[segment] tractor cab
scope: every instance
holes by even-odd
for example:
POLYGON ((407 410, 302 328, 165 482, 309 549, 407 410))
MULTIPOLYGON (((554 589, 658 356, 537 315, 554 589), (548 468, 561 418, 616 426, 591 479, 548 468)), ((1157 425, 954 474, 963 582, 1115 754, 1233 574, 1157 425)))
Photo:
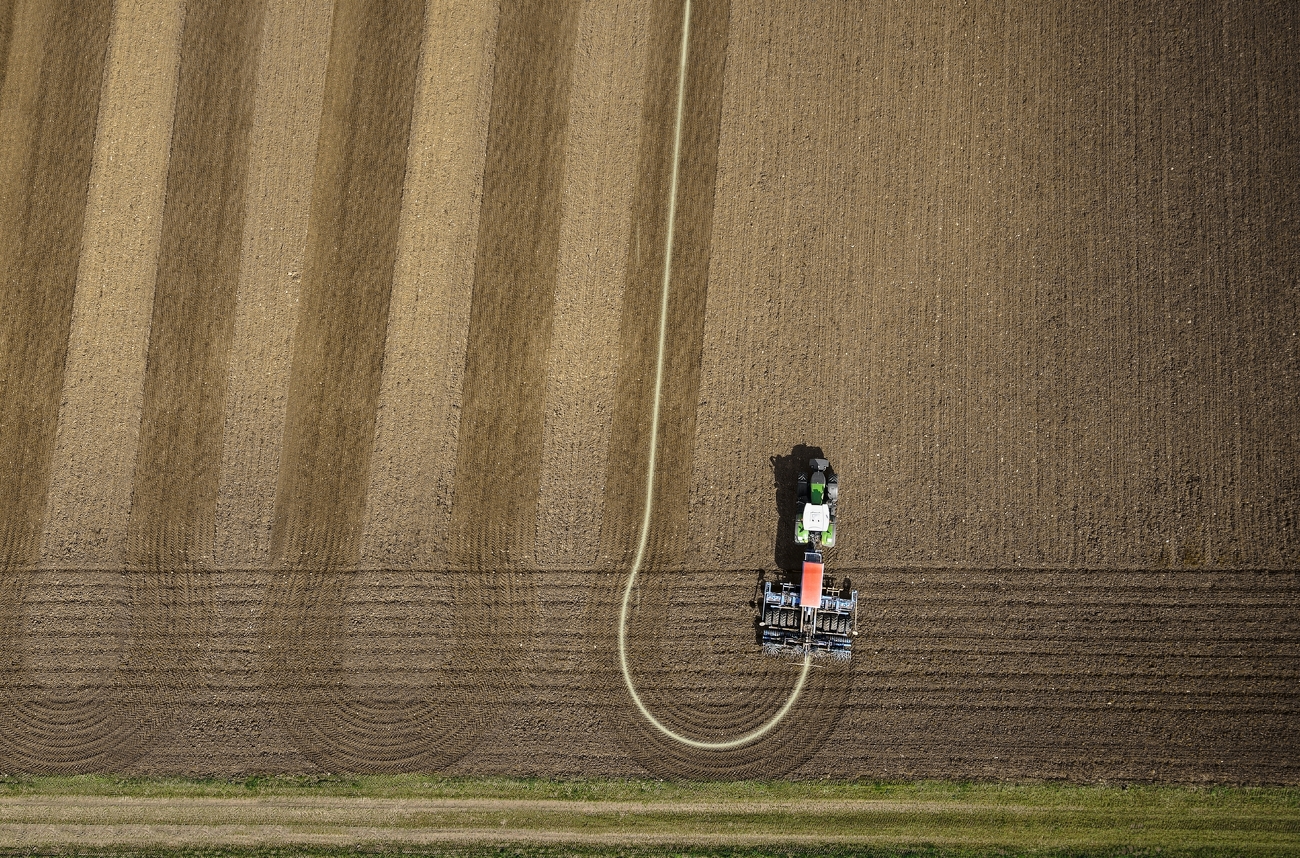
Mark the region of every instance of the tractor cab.
POLYGON ((814 459, 809 462, 812 474, 800 474, 797 489, 795 535, 796 542, 810 545, 815 552, 819 547, 834 548, 836 539, 835 522, 838 497, 838 477, 830 467, 827 459, 814 459))

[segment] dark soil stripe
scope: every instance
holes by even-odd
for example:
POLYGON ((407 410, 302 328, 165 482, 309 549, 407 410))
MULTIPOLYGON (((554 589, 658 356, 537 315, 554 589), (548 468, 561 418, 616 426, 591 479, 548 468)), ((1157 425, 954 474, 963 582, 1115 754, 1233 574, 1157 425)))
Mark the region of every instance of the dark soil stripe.
POLYGON ((228 350, 234 317, 244 216, 245 181, 263 3, 258 0, 191 3, 183 31, 175 118, 144 386, 142 421, 129 524, 128 563, 150 569, 189 568, 211 564, 216 498, 221 457, 228 350))
POLYGON ((325 769, 354 771, 436 766, 421 752, 440 731, 431 729, 447 705, 422 705, 402 691, 377 699, 340 669, 349 593, 353 585, 378 403, 412 113, 425 8, 422 1, 343 0, 335 9, 308 236, 308 245, 290 385, 284 449, 272 538, 272 560, 284 570, 268 593, 264 614, 264 635, 268 643, 267 679, 288 705, 281 716, 300 749, 325 769))
MULTIPOLYGON (((35 75, 38 83, 27 126, 16 130, 18 146, 8 152, 8 195, 0 201, 0 222, 8 227, 0 257, 4 310, 0 317, 0 684, 0 768, 66 768, 71 757, 93 756, 106 750, 90 744, 70 749, 65 744, 41 741, 39 729, 26 729, 34 712, 22 669, 23 645, 18 635, 23 617, 23 598, 29 578, 25 571, 38 557, 78 268, 104 62, 111 20, 109 4, 82 5, 68 1, 45 10, 47 26, 27 33, 37 43, 8 45, 18 60, 38 64, 15 70, 24 77, 35 75)), ((12 7, 0 9, 6 45, 11 38, 12 7)))
MULTIPOLYGON (((107 3, 89 8, 65 1, 49 11, 50 23, 44 44, 12 45, 13 50, 40 63, 38 92, 28 127, 17 131, 25 138, 3 169, 12 176, 11 193, 0 201, 0 224, 10 225, 0 255, 0 274, 3 278, 3 310, 0 314, 0 490, 0 563, 6 568, 34 563, 39 547, 71 319, 93 147, 94 134, 110 20, 107 3)), ((4 30, 7 35, 12 10, 1 10, 4 30)))
MULTIPOLYGON (((680 561, 686 543, 685 524, 701 363, 729 7, 729 3, 696 3, 690 32, 668 328, 658 442, 659 446, 649 565, 680 561)), ((634 202, 620 330, 620 351, 601 540, 603 561, 626 564, 633 558, 642 518, 650 433, 678 85, 682 18, 681 0, 657 1, 652 15, 636 198, 634 202)))
POLYGON ((282 469, 278 486, 272 551, 275 562, 292 567, 339 568, 355 563, 380 382, 424 9, 419 0, 386 3, 349 0, 336 8, 326 86, 299 319, 294 348, 282 469))
POLYGON ((0 0, 0 92, 4 85, 9 56, 9 49, 12 37, 13 23, 15 8, 15 0, 0 0))
POLYGON ((450 548, 452 567, 473 569, 505 563, 514 567, 533 565, 536 530, 536 501, 540 482, 548 349, 551 340, 572 56, 580 4, 539 0, 506 0, 501 9, 470 322, 453 499, 450 548))

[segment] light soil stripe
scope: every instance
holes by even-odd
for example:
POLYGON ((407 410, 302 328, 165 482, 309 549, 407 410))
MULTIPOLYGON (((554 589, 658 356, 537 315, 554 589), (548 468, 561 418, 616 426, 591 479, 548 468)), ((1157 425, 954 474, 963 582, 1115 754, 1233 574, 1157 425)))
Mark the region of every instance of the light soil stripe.
POLYGON ((460 428, 450 525, 450 566, 478 570, 530 568, 535 562, 536 501, 541 471, 541 447, 544 424, 544 378, 551 335, 573 47, 579 10, 577 0, 561 3, 532 0, 509 0, 502 8, 484 177, 484 194, 476 254, 460 428))
POLYGON ((603 506, 595 500, 603 496, 614 403, 616 362, 607 357, 618 352, 623 276, 636 183, 636 162, 626 154, 637 149, 643 98, 643 79, 648 43, 643 34, 649 23, 649 0, 625 0, 615 3, 588 0, 581 11, 574 64, 551 349, 549 359, 541 479, 537 510, 537 559, 544 568, 590 568, 595 562, 603 506))
POLYGON ((242 238, 249 135, 263 8, 258 0, 241 0, 213 6, 191 6, 183 30, 171 153, 146 366, 140 436, 128 527, 127 562, 155 568, 199 568, 212 564, 228 353, 233 325, 242 238))
POLYGON ((426 22, 409 149, 374 446, 372 455, 361 554, 362 566, 433 568, 443 565, 460 418, 459 413, 473 280, 499 4, 459 0, 431 4, 426 22))
POLYGON ((257 91, 249 152, 246 211, 224 421, 225 428, 216 515, 215 565, 219 568, 258 568, 268 564, 277 474, 280 465, 296 315, 305 253, 314 163, 318 139, 333 8, 331 4, 272 0, 266 10, 257 77, 257 91))
POLYGON ((703 741, 681 735, 662 723, 646 706, 637 691, 628 660, 626 631, 636 578, 645 559, 651 526, 658 450, 658 437, 671 280, 682 131, 691 13, 691 0, 685 0, 678 84, 663 276, 659 314, 658 339, 645 498, 637 548, 622 597, 617 631, 619 663, 626 689, 640 714, 659 732, 678 743, 700 750, 724 751, 750 744, 770 732, 789 712, 803 688, 811 666, 811 656, 805 656, 799 677, 787 700, 770 719, 750 732, 730 739, 703 741))
POLYGON ((138 439, 146 349, 160 236, 184 3, 180 0, 133 0, 116 4, 97 127, 87 208, 44 535, 44 565, 114 568, 123 564, 133 467, 138 439))

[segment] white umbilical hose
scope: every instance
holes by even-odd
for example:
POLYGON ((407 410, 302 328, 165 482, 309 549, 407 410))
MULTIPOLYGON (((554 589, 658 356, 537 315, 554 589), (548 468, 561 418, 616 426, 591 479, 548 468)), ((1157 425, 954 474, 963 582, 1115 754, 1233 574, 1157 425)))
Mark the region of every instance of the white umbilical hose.
POLYGON ((752 731, 731 739, 704 741, 681 735, 659 721, 641 699, 636 689, 628 662, 626 628, 635 581, 644 561, 651 522, 657 454, 658 431, 662 388, 679 169, 691 8, 690 0, 685 0, 685 5, 679 73, 664 269, 661 294, 657 355, 645 500, 638 544, 621 603, 618 626, 618 652, 622 676, 631 699, 642 716, 655 728, 670 739, 693 748, 704 750, 723 751, 741 747, 756 741, 773 729, 789 712, 802 690, 811 667, 811 654, 806 655, 797 681, 788 699, 770 719, 752 731))

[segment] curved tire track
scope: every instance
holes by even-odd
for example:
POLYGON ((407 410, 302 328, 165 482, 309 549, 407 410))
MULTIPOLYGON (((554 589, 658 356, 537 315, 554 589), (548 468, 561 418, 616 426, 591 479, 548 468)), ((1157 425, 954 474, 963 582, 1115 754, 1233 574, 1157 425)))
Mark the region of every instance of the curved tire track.
POLYGON ((711 641, 746 668, 734 672, 717 665, 718 685, 693 694, 683 691, 715 674, 679 626, 701 610, 698 601, 673 616, 666 610, 692 580, 692 593, 749 592, 745 581, 700 588, 703 573, 691 572, 680 548, 690 543, 685 512, 699 375, 728 14, 727 4, 703 6, 694 13, 689 4, 661 3, 656 7, 654 65, 648 77, 635 236, 629 255, 617 404, 606 499, 612 525, 602 534, 603 556, 622 556, 629 564, 627 578, 600 575, 590 609, 591 637, 600 656, 592 675, 593 691, 603 696, 616 687, 627 697, 605 713, 632 754, 652 773, 691 777, 736 777, 781 774, 814 754, 836 722, 848 688, 847 668, 812 671, 809 661, 792 670, 761 656, 746 629, 711 641), (644 495, 624 477, 629 473, 647 474, 644 495), (646 248, 666 248, 663 255, 645 252, 646 248))

